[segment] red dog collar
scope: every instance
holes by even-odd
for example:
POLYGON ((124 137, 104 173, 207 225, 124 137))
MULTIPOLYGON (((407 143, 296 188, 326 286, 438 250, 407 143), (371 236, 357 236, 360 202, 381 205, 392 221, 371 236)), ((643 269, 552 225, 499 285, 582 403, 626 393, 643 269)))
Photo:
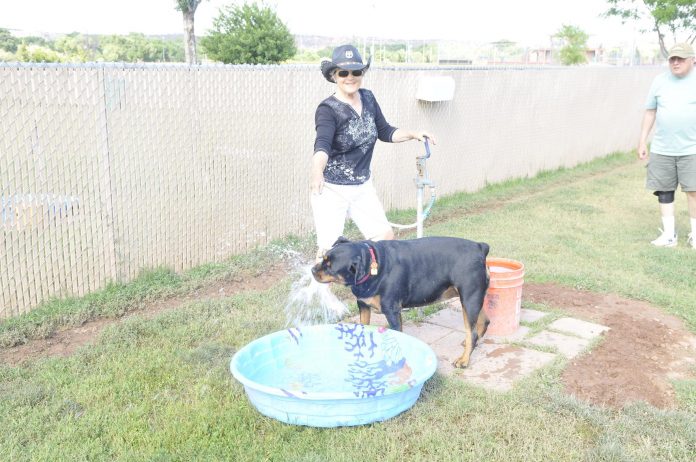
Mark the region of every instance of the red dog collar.
POLYGON ((370 269, 369 274, 366 274, 360 281, 356 282, 356 285, 364 283, 370 276, 376 276, 378 273, 378 265, 375 253, 373 248, 367 244, 366 244, 369 250, 371 256, 370 269))

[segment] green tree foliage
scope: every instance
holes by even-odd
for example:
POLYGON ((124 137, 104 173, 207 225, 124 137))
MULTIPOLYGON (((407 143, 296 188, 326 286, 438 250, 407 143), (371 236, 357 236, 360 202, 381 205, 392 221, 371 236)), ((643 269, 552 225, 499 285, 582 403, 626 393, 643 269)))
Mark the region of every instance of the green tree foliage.
POLYGON ((53 45, 54 50, 64 55, 67 61, 76 62, 81 62, 96 61, 99 56, 99 41, 93 37, 87 37, 75 32, 61 37, 56 40, 53 45))
POLYGON ((181 41, 179 40, 168 40, 156 38, 154 39, 150 39, 152 45, 156 51, 156 56, 155 61, 160 62, 185 62, 185 51, 181 41))
POLYGON ((27 46, 35 45, 50 49, 52 48, 52 43, 41 37, 30 36, 21 38, 14 37, 8 29, 0 28, 0 50, 3 50, 9 53, 16 53, 18 50, 20 45, 23 43, 27 46))
POLYGON ((0 27, 0 49, 4 50, 8 52, 12 53, 16 52, 20 42, 17 38, 12 35, 9 30, 0 27))
POLYGON ((133 33, 126 36, 120 36, 116 35, 104 36, 95 35, 85 36, 78 33, 73 33, 59 37, 53 42, 40 37, 26 37, 18 38, 14 37, 5 29, 0 29, 0 61, 57 62, 82 62, 105 61, 128 62, 184 62, 184 49, 180 38, 170 39, 147 37, 142 34, 133 33))
POLYGON ((25 43, 21 43, 18 47, 16 54, 17 61, 30 62, 44 62, 48 63, 55 62, 61 62, 65 60, 62 55, 51 49, 40 45, 28 45, 25 43))
POLYGON ((149 62, 182 61, 184 52, 181 42, 166 41, 159 39, 149 39, 142 34, 138 33, 132 33, 126 36, 118 35, 104 36, 101 41, 102 47, 102 56, 105 61, 120 62, 149 62))
POLYGON ((296 54, 296 47, 294 39, 287 27, 270 7, 263 5, 259 6, 255 4, 231 5, 220 8, 218 17, 214 19, 212 32, 201 40, 202 46, 209 58, 223 63, 242 64, 275 64, 288 60, 296 54))
POLYGON ((28 45, 35 45, 44 47, 48 48, 52 48, 53 42, 47 39, 42 37, 32 36, 25 36, 27 37, 22 37, 20 41, 28 45))
POLYGON ((491 43, 491 51, 492 55, 490 61, 494 63, 504 63, 509 62, 521 53, 520 47, 514 42, 508 39, 501 39, 491 43))
POLYGON ((562 41, 563 45, 560 50, 560 59, 562 64, 567 65, 574 65, 586 63, 587 59, 586 50, 587 46, 588 34, 576 26, 568 25, 563 25, 554 36, 562 41))
MULTIPOLYGON (((367 44, 362 43, 357 38, 352 41, 357 46, 364 58, 369 57, 372 53, 372 63, 394 64, 398 63, 429 64, 438 63, 438 45, 433 43, 418 41, 414 43, 402 42, 398 42, 367 44)), ((298 49, 297 53, 291 59, 292 62, 312 63, 314 64, 319 63, 321 59, 330 58, 334 47, 329 46, 322 48, 308 48, 298 49)))
POLYGON ((652 30, 657 34, 662 56, 667 57, 669 45, 665 44, 666 33, 670 34, 671 42, 680 42, 685 41, 693 43, 696 38, 696 0, 606 0, 611 7, 603 14, 608 17, 619 17, 624 22, 647 19, 652 25, 652 30))

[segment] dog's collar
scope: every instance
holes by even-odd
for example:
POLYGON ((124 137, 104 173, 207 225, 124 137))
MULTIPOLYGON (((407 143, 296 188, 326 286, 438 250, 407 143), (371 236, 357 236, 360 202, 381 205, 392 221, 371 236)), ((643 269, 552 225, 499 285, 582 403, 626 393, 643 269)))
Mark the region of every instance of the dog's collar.
POLYGON ((370 269, 369 273, 362 278, 356 282, 356 285, 361 284, 368 280, 370 276, 376 276, 378 273, 378 264, 375 253, 373 247, 366 243, 365 243, 370 253, 371 258, 370 265, 370 269))

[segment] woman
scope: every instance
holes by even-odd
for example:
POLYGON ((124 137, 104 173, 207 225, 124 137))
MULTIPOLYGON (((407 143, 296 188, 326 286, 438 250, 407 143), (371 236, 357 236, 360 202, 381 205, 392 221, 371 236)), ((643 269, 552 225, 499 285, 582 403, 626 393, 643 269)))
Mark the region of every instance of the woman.
POLYGON ((323 61, 321 65, 322 74, 329 82, 336 83, 336 92, 319 104, 315 114, 316 134, 311 173, 312 206, 317 236, 318 251, 317 260, 324 254, 343 233, 346 216, 352 219, 366 239, 375 240, 393 239, 394 235, 371 180, 370 167, 373 152, 377 139, 386 142, 401 142, 415 139, 421 141, 426 137, 435 145, 433 136, 423 131, 410 131, 394 127, 388 124, 372 92, 366 89, 361 89, 362 79, 370 64, 370 59, 365 65, 358 51, 353 45, 343 45, 334 49, 331 61, 323 61))

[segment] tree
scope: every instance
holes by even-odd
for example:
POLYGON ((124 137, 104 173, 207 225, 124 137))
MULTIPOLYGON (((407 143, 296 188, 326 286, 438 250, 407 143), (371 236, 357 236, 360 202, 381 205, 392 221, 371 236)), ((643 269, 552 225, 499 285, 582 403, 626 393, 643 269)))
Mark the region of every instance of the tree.
POLYGON ((567 65, 573 65, 586 63, 587 59, 586 50, 587 46, 588 34, 576 26, 568 25, 563 25, 554 36, 561 40, 563 45, 560 51, 560 59, 562 64, 567 65))
POLYGON ((668 54, 668 48, 665 44, 665 33, 669 32, 674 42, 684 41, 693 43, 696 38, 696 0, 606 0, 612 6, 603 14, 607 17, 620 17, 624 23, 630 20, 649 20, 652 25, 652 30, 657 33, 661 53, 666 58, 668 54))
POLYGON ((294 38, 287 27, 270 7, 253 4, 244 4, 240 6, 233 5, 220 7, 219 16, 213 20, 213 29, 209 36, 203 37, 201 44, 210 58, 224 63, 243 64, 276 64, 289 59, 297 52, 294 38))
POLYGON ((183 61, 183 48, 179 42, 166 41, 155 38, 149 38, 140 33, 131 33, 127 36, 119 35, 103 36, 100 41, 103 60, 118 62, 146 62, 179 61, 183 61))
POLYGON ((18 39, 11 34, 9 30, 0 27, 0 48, 11 53, 16 52, 18 47, 20 43, 19 39, 18 39))
POLYGON ((63 36, 55 40, 53 47, 56 51, 62 53, 68 61, 77 61, 81 62, 96 61, 99 46, 98 42, 94 38, 86 37, 74 31, 73 33, 63 36))
POLYGON ((17 61, 28 62, 44 62, 48 63, 55 62, 55 63, 64 61, 62 55, 49 48, 38 45, 28 45, 24 42, 19 45, 16 54, 17 61))
POLYGON ((510 58, 521 53, 520 49, 516 46, 516 42, 511 41, 507 39, 502 39, 491 43, 492 47, 492 53, 491 62, 495 64, 496 63, 502 63, 509 62, 510 58))
POLYGON ((182 12, 184 25, 184 43, 186 62, 190 64, 194 64, 198 63, 196 44, 196 39, 194 29, 194 17, 196 9, 202 0, 176 0, 176 9, 182 12))
POLYGON ((155 61, 170 62, 185 62, 185 50, 181 40, 167 40, 156 38, 153 39, 150 39, 151 45, 154 49, 155 53, 153 56, 155 61))

